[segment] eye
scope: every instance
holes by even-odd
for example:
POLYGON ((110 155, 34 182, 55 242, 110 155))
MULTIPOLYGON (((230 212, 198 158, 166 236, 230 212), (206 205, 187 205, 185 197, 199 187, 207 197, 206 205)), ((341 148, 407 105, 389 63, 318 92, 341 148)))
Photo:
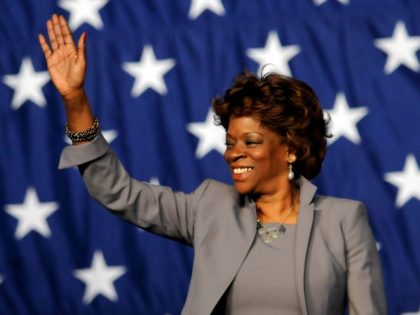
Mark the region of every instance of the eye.
POLYGON ((244 143, 248 146, 255 146, 262 143, 261 142, 261 141, 252 140, 248 140, 244 143))
POLYGON ((226 141, 225 144, 226 148, 230 148, 233 147, 234 143, 231 141, 226 141))

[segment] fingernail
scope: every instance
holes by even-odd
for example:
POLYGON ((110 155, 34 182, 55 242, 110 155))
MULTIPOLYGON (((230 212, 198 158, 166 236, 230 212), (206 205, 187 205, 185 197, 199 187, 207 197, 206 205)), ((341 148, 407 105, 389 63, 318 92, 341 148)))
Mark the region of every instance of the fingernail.
POLYGON ((87 40, 87 32, 84 32, 84 37, 83 40, 85 44, 87 40))

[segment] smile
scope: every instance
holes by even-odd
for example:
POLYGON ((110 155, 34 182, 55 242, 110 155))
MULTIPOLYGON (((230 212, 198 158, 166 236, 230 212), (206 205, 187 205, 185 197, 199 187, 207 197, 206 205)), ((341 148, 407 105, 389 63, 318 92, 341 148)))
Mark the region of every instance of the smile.
POLYGON ((234 175, 235 174, 241 174, 246 173, 252 170, 252 168, 248 167, 243 167, 239 168, 233 168, 232 170, 234 175))

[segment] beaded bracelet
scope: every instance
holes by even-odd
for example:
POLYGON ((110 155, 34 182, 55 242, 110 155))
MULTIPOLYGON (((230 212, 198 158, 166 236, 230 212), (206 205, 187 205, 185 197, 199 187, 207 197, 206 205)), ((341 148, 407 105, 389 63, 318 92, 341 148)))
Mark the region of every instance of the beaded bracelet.
POLYGON ((69 138, 72 142, 77 142, 92 141, 95 137, 99 135, 100 131, 99 121, 95 117, 93 125, 87 129, 79 132, 71 131, 69 127, 68 123, 66 123, 65 128, 65 133, 69 138))

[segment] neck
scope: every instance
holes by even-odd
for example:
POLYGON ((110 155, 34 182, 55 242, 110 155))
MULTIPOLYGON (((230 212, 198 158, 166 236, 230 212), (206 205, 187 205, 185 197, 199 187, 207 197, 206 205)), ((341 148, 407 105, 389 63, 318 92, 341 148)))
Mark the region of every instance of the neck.
POLYGON ((257 212, 257 216, 261 222, 270 222, 281 221, 280 219, 287 215, 291 213, 297 212, 299 199, 299 190, 293 183, 289 183, 285 188, 276 192, 272 194, 267 194, 256 196, 254 199, 256 203, 257 212))

